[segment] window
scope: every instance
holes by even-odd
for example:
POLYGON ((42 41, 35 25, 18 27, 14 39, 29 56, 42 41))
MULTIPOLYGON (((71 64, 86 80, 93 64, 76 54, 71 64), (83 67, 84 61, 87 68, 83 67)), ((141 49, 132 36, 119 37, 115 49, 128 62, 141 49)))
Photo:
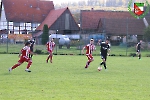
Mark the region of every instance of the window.
POLYGON ((9 22, 9 26, 13 26, 13 22, 9 22))
POLYGON ((19 27, 20 25, 20 23, 18 22, 13 22, 14 27, 19 27))
POLYGON ((9 29, 13 29, 13 26, 9 26, 9 29))
POLYGON ((26 27, 31 27, 31 23, 26 23, 26 27))
POLYGON ((31 24, 32 28, 36 28, 37 27, 37 23, 33 23, 31 24))
POLYGON ((20 26, 23 27, 25 26, 25 23, 20 23, 20 26))

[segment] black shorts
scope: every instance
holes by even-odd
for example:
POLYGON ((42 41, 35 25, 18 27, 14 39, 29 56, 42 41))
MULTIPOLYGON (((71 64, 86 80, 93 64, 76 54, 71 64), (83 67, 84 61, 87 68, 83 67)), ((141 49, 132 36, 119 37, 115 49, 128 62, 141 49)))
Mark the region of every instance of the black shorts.
POLYGON ((140 50, 138 48, 137 52, 140 53, 140 50))
POLYGON ((33 52, 33 48, 29 48, 31 49, 29 50, 33 52))
POLYGON ((101 53, 101 59, 105 59, 106 62, 107 56, 108 55, 102 55, 101 53))

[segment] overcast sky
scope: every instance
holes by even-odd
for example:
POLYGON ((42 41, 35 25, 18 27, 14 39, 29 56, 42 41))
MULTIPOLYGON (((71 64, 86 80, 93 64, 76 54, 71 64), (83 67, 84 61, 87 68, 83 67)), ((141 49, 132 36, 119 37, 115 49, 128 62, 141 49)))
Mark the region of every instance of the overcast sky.
MULTIPOLYGON (((53 1, 54 4, 59 4, 65 2, 73 2, 84 1, 88 1, 86 0, 46 0, 49 1, 53 1)), ((1 1, 2 0, 0 0, 0 1, 1 1)))
POLYGON ((59 4, 65 2, 73 2, 84 1, 88 1, 86 0, 51 0, 49 1, 53 1, 54 4, 59 4))

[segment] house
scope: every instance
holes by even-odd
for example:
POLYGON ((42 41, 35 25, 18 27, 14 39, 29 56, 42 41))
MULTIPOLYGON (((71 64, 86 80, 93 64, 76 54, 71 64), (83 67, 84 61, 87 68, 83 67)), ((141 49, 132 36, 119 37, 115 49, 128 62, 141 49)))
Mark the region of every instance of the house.
POLYGON ((113 18, 117 19, 130 18, 134 19, 133 18, 131 14, 130 16, 130 13, 126 12, 112 11, 96 10, 81 10, 81 19, 80 17, 81 21, 81 29, 84 30, 97 30, 98 26, 100 23, 99 23, 101 18, 110 19, 115 19, 113 18))
POLYGON ((102 27, 97 28, 100 29, 98 30, 103 29, 104 32, 108 35, 122 36, 120 35, 126 36, 127 34, 130 35, 140 35, 144 34, 144 28, 146 28, 144 24, 143 19, 130 19, 132 18, 128 19, 130 18, 122 19, 114 18, 112 19, 102 18, 100 23, 102 24, 102 27))
POLYGON ((34 31, 42 22, 48 14, 50 11, 54 9, 54 6, 52 1, 48 1, 34 0, 2 0, 2 8, 0 22, 0 30, 6 29, 10 30, 7 32, 10 34, 20 34, 27 33, 31 31, 34 31))
POLYGON ((54 30, 55 34, 56 32, 56 31, 61 34, 69 34, 73 33, 77 31, 79 31, 79 27, 77 23, 75 21, 68 7, 66 7, 66 8, 54 10, 51 10, 51 11, 44 20, 36 29, 38 31, 41 31, 34 35, 35 36, 40 36, 38 35, 42 34, 41 30, 42 30, 44 25, 47 24, 50 31, 54 30))
POLYGON ((70 34, 74 32, 75 31, 79 31, 79 28, 72 15, 69 9, 70 8, 64 8, 55 10, 54 6, 53 1, 41 0, 2 0, 1 3, 1 11, 0 26, 0 30, 8 30, 8 34, 22 34, 35 33, 32 35, 37 37, 41 35, 42 33, 44 24, 47 24, 51 33, 56 33, 56 31, 63 34, 70 34))
MULTIPOLYGON (((125 11, 113 11, 95 10, 82 10, 81 13, 81 29, 84 35, 85 31, 88 35, 89 34, 93 32, 98 33, 105 33, 108 37, 117 36, 121 36, 121 37, 129 35, 137 35, 139 39, 141 39, 144 33, 144 29, 150 24, 146 17, 143 19, 135 19, 129 12, 125 11)), ((150 18, 149 16, 148 18, 150 18)))

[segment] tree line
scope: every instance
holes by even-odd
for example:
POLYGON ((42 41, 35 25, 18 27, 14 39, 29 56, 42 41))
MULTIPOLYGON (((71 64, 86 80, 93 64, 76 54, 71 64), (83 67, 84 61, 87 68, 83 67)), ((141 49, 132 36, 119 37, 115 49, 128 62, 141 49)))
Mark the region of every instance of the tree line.
MULTIPOLYGON (((68 7, 72 6, 70 7, 75 6, 94 6, 109 7, 127 7, 129 3, 131 0, 90 0, 84 1, 86 0, 82 0, 77 2, 76 1, 72 1, 64 3, 58 4, 55 5, 56 8, 68 7)), ((132 0, 133 4, 135 2, 144 2, 145 3, 147 1, 150 3, 150 0, 136 0, 132 0)))

